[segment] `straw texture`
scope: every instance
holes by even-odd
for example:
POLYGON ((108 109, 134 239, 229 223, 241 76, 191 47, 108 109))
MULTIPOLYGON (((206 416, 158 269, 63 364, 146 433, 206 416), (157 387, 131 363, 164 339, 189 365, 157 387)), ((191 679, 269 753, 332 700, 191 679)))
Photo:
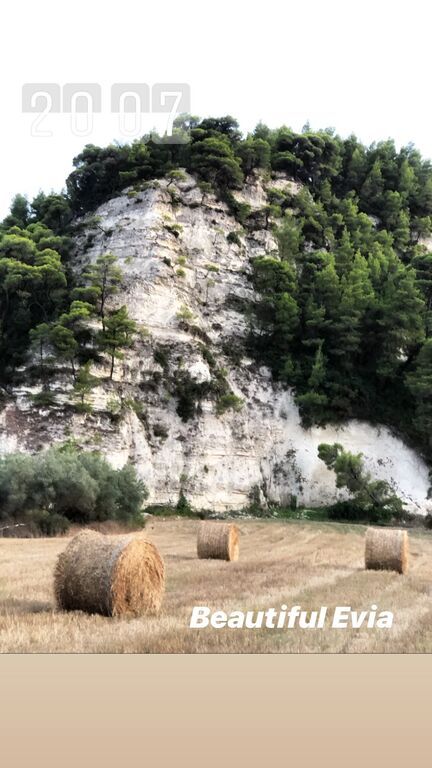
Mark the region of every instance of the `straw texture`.
POLYGON ((54 574, 54 590, 58 606, 65 610, 80 610, 90 613, 98 613, 108 616, 139 616, 147 614, 155 614, 160 610, 164 589, 164 563, 155 546, 143 537, 134 535, 108 536, 92 531, 82 531, 72 539, 64 551, 59 555, 54 574))
POLYGON ((198 558, 202 559, 209 558, 220 559, 230 561, 236 561, 239 557, 239 532, 236 525, 205 521, 201 523, 198 530, 197 547, 198 558))
POLYGON ((404 575, 408 570, 409 564, 409 542, 407 532, 402 530, 369 528, 366 533, 365 544, 365 565, 366 569, 382 570, 394 570, 404 575))

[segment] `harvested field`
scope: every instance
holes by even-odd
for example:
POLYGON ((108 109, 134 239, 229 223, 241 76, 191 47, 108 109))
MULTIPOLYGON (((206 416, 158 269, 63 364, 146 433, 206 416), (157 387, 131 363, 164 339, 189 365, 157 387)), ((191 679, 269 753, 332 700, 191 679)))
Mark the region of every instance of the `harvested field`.
POLYGON ((157 520, 149 522, 145 532, 164 558, 166 569, 166 593, 159 616, 130 619, 111 618, 78 612, 60 613, 55 607, 52 576, 57 556, 67 545, 69 539, 0 539, 0 652, 200 653, 399 652, 430 652, 432 648, 432 535, 422 531, 410 531, 410 571, 404 576, 392 571, 366 571, 364 567, 365 527, 339 524, 259 521, 240 522, 241 560, 232 563, 216 560, 199 560, 196 555, 198 520, 157 520), (361 628, 333 629, 330 622, 322 629, 189 629, 192 606, 207 606, 213 610, 234 611, 278 609, 284 604, 300 605, 303 610, 314 610, 326 605, 330 615, 336 606, 350 606, 354 611, 369 610, 372 604, 394 613, 394 624, 390 630, 361 628))

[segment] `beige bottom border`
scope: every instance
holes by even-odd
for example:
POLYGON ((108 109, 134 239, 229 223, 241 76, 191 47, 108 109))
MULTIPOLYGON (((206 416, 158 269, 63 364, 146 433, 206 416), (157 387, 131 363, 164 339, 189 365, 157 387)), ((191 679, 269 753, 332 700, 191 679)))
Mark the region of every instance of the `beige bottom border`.
POLYGON ((278 766, 339 768, 411 766, 417 768, 431 765, 430 743, 432 684, 432 656, 204 656, 9 656, 0 658, 0 751, 2 768, 124 768, 184 768, 278 766))

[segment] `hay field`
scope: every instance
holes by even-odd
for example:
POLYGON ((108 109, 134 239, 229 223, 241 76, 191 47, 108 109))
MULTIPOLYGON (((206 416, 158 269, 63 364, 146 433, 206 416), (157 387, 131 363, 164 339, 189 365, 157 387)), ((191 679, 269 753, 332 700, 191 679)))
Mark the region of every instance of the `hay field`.
POLYGON ((67 544, 67 538, 26 540, 0 539, 0 652, 9 652, 182 653, 211 652, 295 653, 302 652, 427 652, 432 650, 432 535, 425 532, 411 532, 411 566, 408 575, 364 570, 364 527, 339 524, 253 521, 240 522, 240 560, 236 562, 197 560, 196 553, 197 520, 158 520, 149 522, 146 531, 165 559, 167 583, 162 613, 158 618, 118 619, 76 613, 60 613, 53 607, 52 574, 57 555, 67 544), (191 609, 195 604, 228 611, 279 608, 282 603, 301 605, 303 609, 349 605, 355 610, 368 609, 374 602, 381 609, 395 612, 393 629, 333 629, 329 626, 322 630, 286 629, 189 629, 191 609))

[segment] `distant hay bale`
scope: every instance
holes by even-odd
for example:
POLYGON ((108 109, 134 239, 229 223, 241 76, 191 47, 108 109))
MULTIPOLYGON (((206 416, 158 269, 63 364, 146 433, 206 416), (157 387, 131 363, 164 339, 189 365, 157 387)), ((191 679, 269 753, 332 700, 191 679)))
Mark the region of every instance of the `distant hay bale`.
POLYGON ((54 574, 54 590, 58 606, 65 610, 80 610, 90 613, 98 613, 108 616, 140 616, 146 614, 155 614, 160 610, 164 589, 164 563, 155 546, 142 536, 131 535, 109 536, 93 531, 87 530, 81 532, 72 539, 64 551, 59 555, 54 574))
POLYGON ((366 533, 365 546, 365 565, 366 569, 380 570, 394 570, 404 575, 408 570, 409 560, 409 542, 407 532, 402 530, 368 528, 366 533))
POLYGON ((203 521, 199 526, 197 542, 197 550, 198 558, 203 559, 221 559, 229 561, 234 561, 238 560, 239 554, 239 532, 237 526, 233 524, 227 524, 216 522, 203 521))

